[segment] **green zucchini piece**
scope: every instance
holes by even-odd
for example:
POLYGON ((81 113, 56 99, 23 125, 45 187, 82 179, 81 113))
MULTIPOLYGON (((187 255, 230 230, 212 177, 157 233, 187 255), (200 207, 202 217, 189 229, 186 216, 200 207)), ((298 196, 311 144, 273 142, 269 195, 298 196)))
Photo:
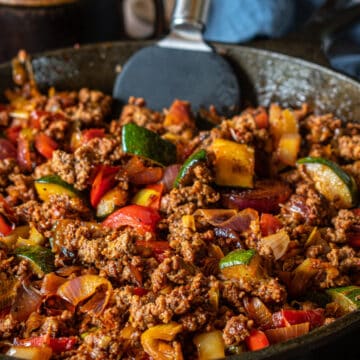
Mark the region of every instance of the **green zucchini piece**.
POLYGON ((335 302, 340 305, 341 311, 345 313, 351 312, 360 309, 360 286, 346 286, 348 287, 343 287, 327 289, 326 292, 331 298, 335 302))
POLYGON ((260 262, 260 257, 254 249, 247 250, 239 249, 231 252, 221 259, 219 263, 220 270, 223 275, 227 278, 240 279, 245 279, 251 281, 258 279, 263 278, 263 273, 262 268, 260 262))
POLYGON ((233 266, 240 265, 248 265, 254 257, 256 253, 256 251, 252 249, 248 250, 239 249, 233 251, 229 253, 223 258, 221 259, 219 264, 220 268, 221 269, 222 269, 233 266))
POLYGON ((139 126, 133 123, 130 123, 123 126, 122 131, 122 148, 124 152, 139 156, 153 161, 161 165, 166 166, 176 162, 177 155, 176 152, 176 146, 172 143, 161 138, 158 134, 147 129, 139 126))
POLYGON ((49 175, 36 180, 35 181, 35 188, 37 192, 40 199, 44 201, 47 201, 51 195, 56 194, 60 195, 65 194, 71 197, 79 197, 79 192, 71 185, 62 180, 58 175, 49 175))
POLYGON ((327 159, 319 157, 305 157, 297 161, 297 164, 301 165, 305 165, 307 172, 314 182, 317 190, 328 200, 334 203, 337 208, 352 208, 358 203, 359 193, 357 185, 353 177, 347 173, 337 164, 327 159))
POLYGON ((47 273, 49 273, 55 270, 54 262, 55 258, 54 255, 50 249, 41 246, 35 245, 25 246, 19 247, 15 250, 15 254, 19 257, 28 260, 31 264, 33 270, 37 275, 42 276, 47 273))
POLYGON ((206 160, 207 154, 205 150, 201 149, 188 157, 180 169, 178 174, 174 182, 174 187, 178 187, 181 181, 188 173, 191 168, 198 163, 202 161, 206 160))

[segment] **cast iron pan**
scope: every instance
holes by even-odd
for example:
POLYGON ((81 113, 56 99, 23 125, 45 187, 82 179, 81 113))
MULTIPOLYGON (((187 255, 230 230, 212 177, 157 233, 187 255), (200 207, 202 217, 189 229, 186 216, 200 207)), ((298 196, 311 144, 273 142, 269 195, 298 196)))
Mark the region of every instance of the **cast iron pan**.
MULTIPOLYGON (((342 119, 360 121, 360 83, 345 76, 313 63, 270 51, 241 46, 233 46, 215 45, 216 49, 230 60, 239 75, 239 80, 242 85, 243 106, 257 104, 266 106, 275 101, 285 106, 299 106, 303 101, 311 104, 317 113, 332 112, 342 119)), ((77 49, 64 49, 34 56, 33 63, 36 80, 43 90, 53 85, 58 89, 78 89, 82 87, 95 88, 111 94, 116 73, 129 56, 139 49, 149 44, 149 42, 119 42, 85 46, 77 49)), ((264 359, 289 359, 301 356, 310 350, 326 344, 330 344, 342 337, 349 335, 360 330, 360 310, 339 319, 330 325, 321 327, 302 337, 260 351, 229 357, 229 359, 257 360, 264 359)), ((0 66, 0 93, 12 86, 11 73, 11 65, 7 63, 0 66)), ((358 347, 355 342, 351 346, 358 347)))

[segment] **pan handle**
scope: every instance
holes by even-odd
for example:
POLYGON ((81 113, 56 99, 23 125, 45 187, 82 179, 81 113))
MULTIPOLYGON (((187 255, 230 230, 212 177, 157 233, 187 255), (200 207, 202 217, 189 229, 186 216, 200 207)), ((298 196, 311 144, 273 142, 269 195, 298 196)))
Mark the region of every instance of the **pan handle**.
POLYGON ((171 27, 174 28, 181 26, 193 27, 202 31, 206 24, 207 19, 210 5, 210 0, 177 0, 175 4, 171 21, 171 27))
POLYGON ((212 48, 203 40, 202 32, 205 26, 208 14, 210 4, 210 0, 177 0, 173 12, 170 28, 170 34, 156 44, 162 47, 187 50, 211 52, 212 48))

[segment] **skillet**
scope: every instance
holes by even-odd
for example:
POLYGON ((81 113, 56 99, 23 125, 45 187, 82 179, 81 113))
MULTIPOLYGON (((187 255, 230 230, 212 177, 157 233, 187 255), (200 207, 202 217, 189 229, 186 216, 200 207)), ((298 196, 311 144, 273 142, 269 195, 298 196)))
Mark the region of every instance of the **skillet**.
MULTIPOLYGON (((242 86, 243 106, 250 104, 267 106, 272 102, 278 102, 285 106, 298 106, 304 102, 308 102, 317 113, 332 112, 342 119, 360 122, 360 83, 323 66, 268 50, 257 49, 252 47, 214 44, 217 51, 225 55, 235 68, 242 86)), ((148 41, 140 42, 124 42, 106 43, 59 50, 36 55, 33 59, 33 66, 37 82, 42 90, 54 85, 57 89, 78 89, 82 87, 96 88, 111 95, 114 80, 118 71, 125 62, 134 52, 152 43, 148 41)), ((340 318, 330 325, 321 327, 302 337, 294 339, 282 344, 278 344, 257 352, 244 353, 240 356, 232 356, 227 359, 259 360, 266 359, 290 359, 304 355, 309 359, 306 353, 310 350, 333 342, 352 334, 360 334, 360 310, 340 318)), ((10 63, 0 65, 0 93, 12 85, 10 63)), ((8 359, 0 354, 0 359, 8 359)), ((351 346, 357 346, 355 341, 351 346)))
MULTIPOLYGON (((249 104, 257 104, 266 106, 275 101, 280 103, 284 106, 298 106, 303 102, 307 102, 314 107, 315 112, 333 112, 342 119, 360 121, 360 84, 350 78, 319 65, 271 51, 242 46, 215 45, 216 49, 230 60, 239 75, 243 90, 244 105, 249 104)), ((36 80, 40 87, 44 89, 54 85, 57 89, 78 89, 85 86, 98 89, 110 94, 116 73, 129 56, 144 46, 148 46, 149 42, 119 42, 90 45, 75 49, 71 48, 54 51, 34 56, 33 64, 36 80)), ((325 344, 328 344, 355 331, 360 332, 360 310, 337 320, 330 325, 321 327, 304 336, 282 344, 275 345, 261 351, 252 353, 245 353, 240 357, 232 356, 228 359, 258 360, 263 359, 289 359, 325 344)), ((0 65, 0 92, 3 93, 5 89, 12 86, 10 63, 0 65)))

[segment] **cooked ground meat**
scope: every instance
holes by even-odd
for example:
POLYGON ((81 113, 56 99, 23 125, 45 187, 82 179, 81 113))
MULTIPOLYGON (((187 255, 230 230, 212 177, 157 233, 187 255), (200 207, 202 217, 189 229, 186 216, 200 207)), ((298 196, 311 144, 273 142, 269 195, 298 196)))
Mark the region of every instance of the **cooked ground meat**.
MULTIPOLYGON (((331 114, 314 115, 306 105, 299 109, 283 109, 274 103, 269 108, 249 108, 231 118, 219 117, 213 108, 205 116, 218 125, 209 131, 199 131, 189 102, 178 100, 160 113, 147 108, 144 99, 131 98, 117 119, 111 119, 111 97, 95 90, 60 92, 50 89, 48 96, 41 95, 30 83, 11 93, 11 105, 24 103, 24 112, 15 116, 7 106, 0 107, 0 123, 8 149, 0 161, 0 337, 7 341, 1 344, 0 352, 6 352, 9 347, 38 341, 52 348, 52 359, 196 359, 199 340, 206 347, 209 335, 226 356, 237 349, 250 350, 254 330, 276 331, 279 310, 315 311, 319 320, 309 315, 310 328, 333 321, 345 312, 342 303, 322 303, 324 291, 335 287, 360 285, 360 220, 356 190, 360 185, 360 126, 356 123, 345 124, 331 114), (123 128, 143 127, 152 132, 151 137, 127 139, 134 149, 125 146, 123 128), (327 166, 314 175, 306 161, 301 166, 296 160, 308 156, 318 165, 327 166), (336 188, 328 178, 340 180, 336 188)), ((291 325, 286 318, 282 324, 291 325)))

